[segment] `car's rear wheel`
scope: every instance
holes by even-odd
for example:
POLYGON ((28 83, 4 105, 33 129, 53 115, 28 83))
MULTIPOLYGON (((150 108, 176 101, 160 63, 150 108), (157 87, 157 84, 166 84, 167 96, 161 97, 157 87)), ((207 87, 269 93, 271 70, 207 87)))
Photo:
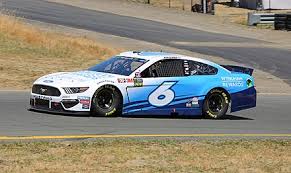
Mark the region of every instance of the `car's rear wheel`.
POLYGON ((118 90, 118 89, 113 86, 109 85, 105 85, 105 86, 100 87, 95 93, 92 99, 92 107, 91 111, 93 116, 116 116, 121 114, 122 108, 122 96, 118 90))
POLYGON ((212 89, 206 97, 204 101, 203 110, 203 114, 205 117, 206 118, 218 119, 224 116, 226 113, 228 109, 229 105, 229 99, 228 95, 225 91, 218 89, 212 89))

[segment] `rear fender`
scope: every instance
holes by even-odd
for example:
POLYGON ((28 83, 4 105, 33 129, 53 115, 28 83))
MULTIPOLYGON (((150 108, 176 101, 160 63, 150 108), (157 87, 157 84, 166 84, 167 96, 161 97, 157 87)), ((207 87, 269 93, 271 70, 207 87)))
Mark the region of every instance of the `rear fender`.
POLYGON ((242 110, 251 108, 256 107, 256 98, 257 96, 255 87, 251 87, 247 89, 242 91, 231 94, 231 112, 236 112, 242 110))

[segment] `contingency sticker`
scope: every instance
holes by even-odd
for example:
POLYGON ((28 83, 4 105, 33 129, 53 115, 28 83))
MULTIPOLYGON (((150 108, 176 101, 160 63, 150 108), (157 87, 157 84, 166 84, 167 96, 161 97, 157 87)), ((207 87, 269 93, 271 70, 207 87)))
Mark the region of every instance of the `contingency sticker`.
POLYGON ((197 97, 194 97, 186 103, 186 107, 191 108, 195 107, 199 107, 199 101, 197 97))
POLYGON ((78 99, 80 103, 81 105, 82 103, 82 109, 89 109, 90 105, 90 97, 84 96, 79 96, 78 99))
POLYGON ((118 78, 117 81, 118 79, 118 83, 133 83, 134 82, 133 78, 118 78))
POLYGON ((143 85, 143 79, 139 78, 134 78, 134 86, 137 87, 142 87, 143 85))

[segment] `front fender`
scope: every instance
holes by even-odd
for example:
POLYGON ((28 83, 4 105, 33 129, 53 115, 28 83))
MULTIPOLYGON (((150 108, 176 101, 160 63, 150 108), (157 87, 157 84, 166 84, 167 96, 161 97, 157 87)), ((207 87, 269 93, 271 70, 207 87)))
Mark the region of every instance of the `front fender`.
MULTIPOLYGON (((119 83, 116 81, 101 81, 97 83, 97 86, 95 91, 99 88, 106 85, 110 85, 116 87, 120 92, 123 98, 123 104, 128 103, 128 98, 126 90, 127 84, 125 83, 119 83)), ((94 92, 92 96, 93 98, 93 96, 95 92, 94 92)))

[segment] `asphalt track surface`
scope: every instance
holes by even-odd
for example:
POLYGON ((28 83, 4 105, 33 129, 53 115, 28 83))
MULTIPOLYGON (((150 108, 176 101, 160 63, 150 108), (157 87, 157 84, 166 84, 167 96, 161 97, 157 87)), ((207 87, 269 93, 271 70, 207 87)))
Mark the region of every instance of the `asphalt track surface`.
MULTIPOLYGON (((4 91, 0 93, 0 141, 2 136, 41 136, 78 135, 99 134, 103 135, 130 134, 155 134, 153 135, 165 134, 263 134, 272 136, 272 134, 291 134, 291 117, 289 113, 291 102, 291 96, 259 96, 257 108, 236 113, 230 114, 225 118, 221 120, 208 120, 199 118, 186 118, 158 117, 154 115, 142 117, 128 117, 106 118, 66 116, 40 113, 27 111, 29 99, 29 92, 7 92, 4 91)), ((214 42, 257 43, 262 42, 257 40, 220 34, 216 34, 157 22, 84 9, 76 7, 48 2, 40 0, 2 0, 2 8, 13 10, 17 15, 39 21, 95 31, 103 33, 136 39, 188 50, 210 55, 221 56, 227 59, 245 63, 255 67, 271 72, 275 75, 286 80, 291 84, 291 72, 289 69, 291 62, 290 51, 272 48, 241 48, 219 47, 199 47, 174 44, 173 42, 214 42)))
POLYGON ((148 116, 140 117, 121 117, 111 118, 80 116, 68 116, 40 113, 27 111, 29 98, 29 92, 7 92, 1 91, 0 96, 0 136, 49 136, 72 135, 86 135, 91 134, 106 135, 129 134, 152 134, 156 135, 165 134, 249 134, 291 134, 291 125, 290 127, 291 118, 290 114, 291 96, 269 96, 259 95, 257 108, 235 113, 228 114, 226 118, 219 120, 202 119, 201 117, 194 118, 186 117, 177 118, 169 117, 148 116))
POLYGON ((77 7, 49 2, 42 0, 1 0, 2 4, 1 8, 12 10, 16 15, 38 21, 66 26, 94 31, 102 33, 135 39, 172 47, 188 50, 204 54, 218 56, 237 62, 242 63, 261 70, 269 72, 291 84, 291 72, 290 68, 291 60, 291 51, 275 48, 270 48, 264 47, 260 48, 232 47, 223 47, 193 46, 177 44, 177 42, 217 42, 240 43, 262 43, 262 41, 246 38, 208 32, 157 22, 125 16, 85 9, 77 7))

